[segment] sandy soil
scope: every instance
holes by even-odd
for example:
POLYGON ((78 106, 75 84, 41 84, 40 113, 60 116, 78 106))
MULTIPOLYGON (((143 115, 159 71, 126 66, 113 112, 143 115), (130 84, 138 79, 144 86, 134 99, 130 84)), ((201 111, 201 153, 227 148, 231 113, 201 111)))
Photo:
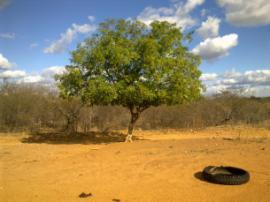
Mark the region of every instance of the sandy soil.
POLYGON ((227 128, 211 128, 198 131, 135 131, 136 136, 141 139, 131 143, 116 142, 96 144, 91 144, 91 142, 71 143, 24 143, 20 141, 23 136, 14 134, 0 134, 0 201, 14 201, 18 202, 29 201, 64 202, 73 201, 97 201, 104 202, 108 201, 135 202, 143 202, 216 201, 258 202, 262 201, 270 202, 270 131, 265 129, 247 128, 227 128), (196 174, 208 165, 230 165, 245 168, 250 172, 251 178, 249 183, 238 186, 229 186, 213 184, 200 180, 196 174), (91 192, 92 196, 87 198, 79 198, 78 194, 91 192))

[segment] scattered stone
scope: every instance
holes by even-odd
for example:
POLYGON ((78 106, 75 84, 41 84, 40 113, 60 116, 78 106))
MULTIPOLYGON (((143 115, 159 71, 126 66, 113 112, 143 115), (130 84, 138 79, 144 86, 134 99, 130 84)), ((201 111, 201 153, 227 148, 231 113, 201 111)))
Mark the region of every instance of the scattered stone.
POLYGON ((119 199, 112 199, 112 201, 117 202, 121 202, 121 200, 119 199))
POLYGON ((231 141, 236 140, 232 138, 227 138, 225 137, 221 139, 231 141))
POLYGON ((92 193, 88 193, 88 194, 83 192, 78 196, 81 198, 85 198, 93 196, 92 195, 92 193))

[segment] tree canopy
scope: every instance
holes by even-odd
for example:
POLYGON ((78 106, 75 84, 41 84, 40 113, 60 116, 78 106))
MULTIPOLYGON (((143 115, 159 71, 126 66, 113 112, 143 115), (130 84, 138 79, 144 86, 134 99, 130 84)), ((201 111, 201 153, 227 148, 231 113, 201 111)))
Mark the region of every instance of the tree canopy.
POLYGON ((193 55, 183 44, 191 35, 183 35, 180 29, 173 24, 155 21, 149 27, 138 21, 121 20, 109 20, 100 24, 97 32, 78 46, 71 54, 71 64, 66 66, 67 72, 58 77, 61 96, 66 97, 79 96, 85 104, 94 105, 120 105, 129 108, 131 115, 135 121, 135 114, 138 118, 140 113, 149 107, 165 104, 169 105, 180 104, 198 99, 201 93, 202 87, 201 83, 199 79, 201 73, 198 68, 200 64, 200 57, 193 55))

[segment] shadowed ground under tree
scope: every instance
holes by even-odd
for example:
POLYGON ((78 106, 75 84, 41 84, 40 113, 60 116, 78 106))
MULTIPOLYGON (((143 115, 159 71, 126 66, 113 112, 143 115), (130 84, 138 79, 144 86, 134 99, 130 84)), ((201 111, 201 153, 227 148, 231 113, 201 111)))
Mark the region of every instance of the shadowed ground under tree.
POLYGON ((54 133, 50 132, 52 133, 36 133, 29 135, 29 136, 22 139, 21 140, 22 143, 38 143, 59 144, 96 144, 107 143, 120 142, 124 142, 125 140, 125 134, 118 132, 99 132, 79 133, 75 133, 71 134, 63 133, 57 132, 59 133, 54 133))

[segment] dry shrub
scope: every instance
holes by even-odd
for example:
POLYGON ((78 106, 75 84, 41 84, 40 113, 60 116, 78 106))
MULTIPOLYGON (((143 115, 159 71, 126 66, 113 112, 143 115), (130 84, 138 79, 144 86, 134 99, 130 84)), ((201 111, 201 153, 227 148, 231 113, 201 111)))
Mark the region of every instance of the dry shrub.
MULTIPOLYGON (((111 130, 126 129, 129 121, 129 116, 128 112, 125 108, 117 106, 97 106, 91 107, 83 106, 79 100, 75 99, 67 101, 59 98, 55 90, 43 86, 31 85, 2 84, 0 87, 0 130, 5 132, 12 131, 21 131, 26 130, 34 132, 47 129, 60 131, 61 130, 84 132, 85 133, 92 130, 107 132, 111 130)), ((249 98, 240 96, 229 92, 225 92, 211 97, 206 97, 196 102, 188 104, 176 106, 167 106, 151 107, 143 113, 136 126, 137 128, 148 129, 158 129, 171 128, 175 129, 184 128, 199 128, 229 124, 237 124, 242 123, 263 126, 270 129, 270 98, 257 98, 253 97, 249 98)))

